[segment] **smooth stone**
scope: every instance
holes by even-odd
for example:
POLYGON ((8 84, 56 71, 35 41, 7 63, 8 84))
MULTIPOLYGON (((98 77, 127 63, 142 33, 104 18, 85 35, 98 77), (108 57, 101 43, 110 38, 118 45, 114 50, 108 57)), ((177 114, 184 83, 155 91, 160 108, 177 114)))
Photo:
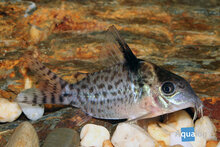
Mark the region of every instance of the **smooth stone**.
POLYGON ((156 123, 151 123, 153 124, 149 124, 148 127, 148 132, 154 139, 158 141, 162 141, 167 145, 171 144, 170 143, 170 132, 169 132, 161 127, 156 123))
POLYGON ((19 103, 20 106, 23 112, 28 119, 33 120, 37 120, 43 116, 44 112, 44 105, 40 105, 36 104, 35 105, 33 104, 19 103))
POLYGON ((24 122, 22 123, 17 127, 6 145, 6 147, 39 147, 39 141, 38 136, 33 126, 28 122, 24 122))
POLYGON ((110 138, 110 134, 108 130, 104 127, 99 125, 91 124, 86 124, 82 129, 80 133, 80 135, 81 143, 80 141, 81 146, 89 147, 92 146, 98 147, 102 147, 103 143, 105 140, 109 140, 110 138))
POLYGON ((55 129, 51 132, 49 134, 46 139, 44 144, 43 147, 79 147, 80 142, 80 138, 78 133, 75 130, 67 128, 58 128, 56 129, 55 129))
POLYGON ((165 122, 165 124, 177 130, 175 131, 181 131, 181 128, 188 127, 193 127, 194 125, 193 121, 190 115, 184 110, 179 110, 181 111, 178 111, 174 113, 168 114, 168 118, 165 122))
POLYGON ((22 112, 20 107, 19 106, 16 102, 10 102, 9 100, 2 98, 0 98, 0 122, 11 122, 15 120, 20 116, 21 112, 22 112))
POLYGON ((112 144, 116 147, 155 147, 156 145, 155 146, 156 141, 151 137, 150 136, 145 130, 134 124, 124 123, 122 123, 118 125, 113 135, 111 140, 112 144))
POLYGON ((192 147, 205 147, 206 145, 207 140, 217 140, 216 133, 217 130, 215 126, 208 116, 203 116, 205 117, 202 117, 195 122, 195 141, 190 143, 194 146, 192 147))

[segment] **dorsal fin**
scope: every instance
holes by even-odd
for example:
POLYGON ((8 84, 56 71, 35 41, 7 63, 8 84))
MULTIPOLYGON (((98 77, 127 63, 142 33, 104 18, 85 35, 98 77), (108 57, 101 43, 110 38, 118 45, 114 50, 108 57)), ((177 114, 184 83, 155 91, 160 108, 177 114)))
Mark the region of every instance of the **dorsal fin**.
POLYGON ((139 67, 139 61, 140 61, 133 53, 127 44, 119 34, 118 30, 113 26, 110 26, 106 34, 106 40, 104 47, 105 45, 105 50, 101 51, 105 54, 104 58, 106 55, 107 61, 105 58, 105 61, 106 65, 111 66, 116 65, 114 64, 124 63, 128 66, 131 71, 137 71, 137 70, 139 67))

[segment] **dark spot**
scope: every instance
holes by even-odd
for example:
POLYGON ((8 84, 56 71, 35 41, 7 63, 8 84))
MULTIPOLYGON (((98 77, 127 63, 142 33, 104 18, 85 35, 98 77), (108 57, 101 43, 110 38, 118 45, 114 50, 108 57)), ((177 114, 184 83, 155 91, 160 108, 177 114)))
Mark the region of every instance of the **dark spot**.
POLYGON ((148 77, 146 74, 142 76, 142 79, 147 79, 148 77))
POLYGON ((126 70, 126 68, 123 64, 122 71, 123 72, 127 71, 126 70))
POLYGON ((80 73, 76 73, 74 76, 74 77, 77 81, 78 76, 79 78, 80 73))
POLYGON ((51 103, 54 104, 55 104, 55 96, 52 92, 51 94, 51 103))
POLYGON ((121 94, 121 90, 119 88, 118 93, 119 94, 121 94))
POLYGON ((144 86, 143 82, 139 82, 139 86, 142 87, 144 86))
POLYGON ((82 89, 86 89, 87 87, 87 85, 83 84, 81 87, 82 89))
POLYGON ((94 83, 96 83, 99 79, 100 77, 97 75, 94 79, 94 83))
POLYGON ((61 94, 59 97, 59 101, 62 103, 64 100, 61 94))
POLYGON ((40 69, 40 70, 44 70, 46 67, 43 65, 40 69))
POLYGON ((77 95, 77 98, 81 104, 82 101, 82 97, 81 99, 80 95, 77 95))
POLYGON ((108 90, 111 90, 113 88, 112 85, 108 85, 108 90))
POLYGON ((33 101, 32 101, 35 105, 37 102, 37 95, 34 93, 33 101))
POLYGON ((81 105, 84 105, 86 103, 82 100, 84 99, 79 95, 77 95, 77 97, 81 105))
POLYGON ((105 98, 106 98, 107 94, 105 91, 102 93, 105 98))
POLYGON ((55 80, 57 77, 55 73, 52 78, 52 80, 55 80))
POLYGON ((119 98, 118 101, 123 102, 123 98, 119 98))
POLYGON ((89 97, 87 93, 84 93, 84 96, 87 101, 89 97))
POLYGON ((63 96, 66 97, 71 95, 67 93, 64 93, 63 96))
POLYGON ((47 75, 50 75, 52 72, 49 70, 48 69, 47 75))
POLYGON ((143 83, 148 84, 149 84, 149 82, 146 78, 145 80, 144 78, 143 83))
POLYGON ((126 95, 126 91, 125 92, 124 90, 123 95, 126 95))
POLYGON ((2 11, 0 11, 0 15, 7 16, 8 16, 8 14, 2 11))
POLYGON ((100 101, 100 105, 103 105, 104 103, 104 101, 100 101))
POLYGON ((107 103, 109 104, 110 103, 110 99, 107 99, 107 103))
POLYGON ((77 104, 75 101, 71 101, 70 104, 71 105, 73 106, 77 104))
POLYGON ((104 77, 102 74, 100 78, 102 81, 104 77))
POLYGON ((81 93, 80 92, 80 89, 78 87, 77 89, 77 94, 81 93))
POLYGON ((98 113, 101 113, 103 111, 100 109, 98 109, 98 113))
MULTIPOLYGON (((63 89, 67 84, 66 82, 65 82, 61 84, 61 88, 63 89)), ((71 84, 70 83, 70 85, 71 85, 71 84)))
POLYGON ((93 81, 93 84, 96 84, 97 80, 95 78, 93 81))
POLYGON ((96 93, 94 94, 96 99, 98 99, 99 95, 100 94, 96 93))
POLYGON ((54 92, 56 92, 57 88, 57 87, 56 83, 53 88, 54 92))
POLYGON ((89 90, 89 91, 91 94, 94 90, 92 86, 89 90))
POLYGON ((87 76, 86 80, 89 85, 90 83, 90 78, 88 77, 87 76))
POLYGON ((114 70, 113 75, 117 75, 118 73, 118 71, 116 70, 114 70))
POLYGON ((112 97, 113 96, 116 96, 118 94, 115 92, 111 92, 112 97))
POLYGON ((43 103, 46 104, 47 102, 47 97, 45 93, 43 92, 42 91, 43 99, 43 103))
POLYGON ((131 79, 128 73, 127 77, 127 81, 130 81, 131 79))
POLYGON ((147 77, 152 77, 153 75, 151 71, 149 71, 145 74, 147 74, 147 77))
POLYGON ((28 99, 25 95, 24 97, 24 101, 27 102, 28 100, 28 99))
POLYGON ((113 81, 115 77, 114 73, 113 75, 112 75, 110 80, 113 81))
POLYGON ((131 91, 131 87, 132 86, 128 85, 127 90, 130 91, 131 91))
POLYGON ((108 76, 107 76, 103 79, 106 81, 108 81, 108 76))
POLYGON ((116 82, 115 83, 116 88, 117 88, 119 84, 124 80, 121 79, 116 82))
POLYGON ((106 86, 102 83, 103 84, 98 85, 98 88, 101 89, 105 87, 106 86))
POLYGON ((142 66, 142 71, 144 71, 148 69, 149 68, 145 65, 142 66))
POLYGON ((90 110, 91 113, 94 113, 94 109, 92 107, 90 110))
POLYGON ((95 101, 90 101, 92 102, 90 103, 94 105, 95 103, 95 101))

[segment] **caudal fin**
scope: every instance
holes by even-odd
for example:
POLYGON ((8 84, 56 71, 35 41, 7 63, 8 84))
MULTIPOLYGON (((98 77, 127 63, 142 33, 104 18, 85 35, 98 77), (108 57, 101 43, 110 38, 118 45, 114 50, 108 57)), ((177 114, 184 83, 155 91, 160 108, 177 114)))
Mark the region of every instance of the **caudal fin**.
POLYGON ((16 99, 19 102, 27 103, 42 104, 69 104, 70 100, 67 94, 62 94, 62 92, 68 83, 59 77, 49 69, 41 63, 29 53, 24 56, 25 62, 27 62, 28 66, 29 69, 36 75, 40 82, 38 88, 31 88, 23 91, 19 94, 18 95, 16 99))

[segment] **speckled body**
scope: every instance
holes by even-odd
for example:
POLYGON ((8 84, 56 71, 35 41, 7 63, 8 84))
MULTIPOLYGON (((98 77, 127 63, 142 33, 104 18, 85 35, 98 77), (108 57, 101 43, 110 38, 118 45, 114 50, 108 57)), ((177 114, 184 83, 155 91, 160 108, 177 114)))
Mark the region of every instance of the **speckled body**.
POLYGON ((74 77, 77 81, 75 84, 70 84, 59 77, 49 69, 47 68, 41 63, 30 55, 25 56, 25 60, 28 64, 28 68, 35 73, 39 77, 40 81, 38 88, 30 88, 18 94, 17 99, 18 102, 45 104, 56 104, 71 105, 79 108, 87 114, 97 118, 108 119, 127 119, 132 120, 153 117, 169 113, 190 107, 195 107, 195 119, 197 112, 202 112, 202 108, 203 106, 201 100, 196 95, 190 85, 185 79, 150 62, 139 59, 134 55, 128 45, 120 36, 117 30, 113 25, 108 30, 109 36, 113 43, 107 45, 107 49, 105 50, 108 54, 110 59, 107 63, 108 65, 104 69, 94 73, 86 74, 85 78, 79 81, 76 77, 80 74, 75 74, 74 77))
POLYGON ((139 80, 137 76, 130 72, 124 64, 119 64, 112 67, 101 71, 90 74, 85 78, 75 84, 71 84, 66 86, 62 94, 66 95, 71 96, 72 101, 71 102, 72 105, 81 108, 85 112, 92 116, 99 118, 107 118, 111 119, 126 118, 130 115, 131 111, 130 111, 132 107, 135 107, 135 102, 142 98, 142 88, 138 84, 137 80, 139 80))

